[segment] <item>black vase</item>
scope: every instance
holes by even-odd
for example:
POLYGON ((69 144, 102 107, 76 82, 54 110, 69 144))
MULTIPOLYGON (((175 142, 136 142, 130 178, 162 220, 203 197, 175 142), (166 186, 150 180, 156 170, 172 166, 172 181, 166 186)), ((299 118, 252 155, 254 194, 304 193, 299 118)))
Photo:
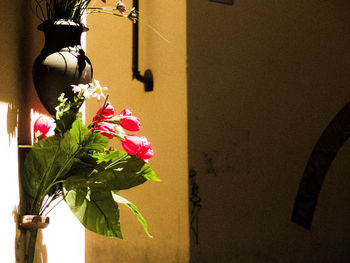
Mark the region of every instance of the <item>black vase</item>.
POLYGON ((53 23, 43 23, 37 28, 45 33, 45 44, 40 54, 35 60, 33 68, 33 79, 35 88, 42 103, 51 115, 55 115, 55 108, 59 103, 57 99, 63 93, 72 102, 74 94, 71 85, 86 84, 91 82, 93 75, 93 71, 91 63, 81 46, 81 34, 89 29, 80 24, 70 21, 60 20, 53 23))

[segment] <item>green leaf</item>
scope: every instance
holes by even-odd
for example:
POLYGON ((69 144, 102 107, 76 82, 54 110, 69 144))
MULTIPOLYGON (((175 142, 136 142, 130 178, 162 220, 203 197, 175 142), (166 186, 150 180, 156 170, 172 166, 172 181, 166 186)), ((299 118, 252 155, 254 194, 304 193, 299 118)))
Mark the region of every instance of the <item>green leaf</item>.
POLYGON ((102 154, 96 153, 92 155, 96 159, 98 164, 105 162, 107 163, 105 169, 115 169, 120 170, 126 168, 125 172, 126 171, 130 172, 134 172, 138 174, 142 174, 143 177, 148 180, 161 181, 157 176, 150 166, 137 156, 128 154, 124 151, 120 150, 119 151, 115 150, 116 151, 109 152, 102 154))
POLYGON ((97 162, 100 163, 107 161, 105 164, 105 169, 100 170, 99 172, 93 175, 91 179, 97 182, 103 183, 109 186, 111 190, 115 190, 115 191, 132 188, 141 184, 148 180, 160 181, 151 167, 142 160, 136 156, 132 156, 123 151, 117 151, 110 153, 108 153, 103 156, 96 157, 94 154, 93 157, 97 158, 97 162))
POLYGON ((92 155, 95 159, 96 159, 97 163, 101 163, 105 162, 109 165, 112 163, 117 162, 123 159, 129 155, 124 151, 119 151, 115 150, 117 151, 108 152, 102 153, 104 154, 96 153, 92 155))
POLYGON ((105 147, 107 147, 109 140, 108 138, 98 133, 94 133, 88 130, 88 126, 84 125, 80 118, 78 118, 72 125, 72 127, 68 133, 71 138, 71 147, 75 147, 77 145, 81 146, 85 152, 88 151, 103 151, 105 147))
POLYGON ((113 192, 112 191, 112 195, 115 202, 124 204, 127 207, 131 210, 141 224, 144 229, 144 230, 149 237, 152 238, 152 237, 148 231, 147 222, 138 210, 136 206, 124 198, 120 196, 113 192))
POLYGON ((82 115, 79 111, 78 113, 79 109, 80 108, 84 101, 84 97, 75 97, 73 102, 67 99, 69 98, 65 98, 65 94, 63 92, 58 99, 60 103, 56 108, 55 106, 56 112, 56 127, 55 132, 58 133, 62 134, 71 129, 72 123, 77 119, 82 119, 82 115))
POLYGON ((98 167, 95 161, 92 157, 90 161, 88 158, 85 157, 90 157, 85 155, 80 158, 82 159, 76 159, 73 164, 69 172, 68 177, 71 176, 79 176, 85 178, 89 177, 92 173, 97 172, 98 172, 98 167))
POLYGON ((64 199, 73 213, 86 228, 92 231, 105 236, 123 238, 121 231, 119 217, 119 208, 113 199, 112 194, 104 184, 97 183, 85 178, 75 176, 67 179, 63 184, 64 199))
MULTIPOLYGON (((104 149, 108 143, 108 139, 99 134, 94 134, 84 125, 79 117, 72 123, 70 130, 62 134, 57 134, 53 136, 46 138, 35 144, 29 152, 24 163, 24 167, 22 175, 22 182, 24 189, 34 200, 32 206, 36 212, 46 194, 53 194, 50 189, 58 181, 66 179, 71 174, 71 170, 72 165, 78 162, 78 157, 81 158, 88 155, 88 151, 99 151, 104 149)), ((94 167, 90 167, 89 175, 95 168, 94 167)))
POLYGON ((24 164, 24 168, 22 174, 22 184, 26 192, 32 197, 41 196, 45 191, 47 187, 53 183, 57 175, 64 176, 69 170, 72 163, 70 159, 73 153, 64 151, 60 145, 65 143, 62 137, 56 134, 55 136, 49 137, 42 140, 38 143, 34 145, 27 155, 24 164))
POLYGON ((72 124, 72 126, 68 134, 71 136, 72 140, 71 139, 72 144, 82 145, 84 142, 88 132, 89 132, 88 129, 83 123, 81 119, 82 118, 77 118, 72 124))
POLYGON ((106 136, 104 136, 99 133, 93 133, 89 131, 88 135, 86 137, 84 142, 83 143, 83 147, 85 151, 94 151, 101 152, 107 147, 109 140, 106 136))

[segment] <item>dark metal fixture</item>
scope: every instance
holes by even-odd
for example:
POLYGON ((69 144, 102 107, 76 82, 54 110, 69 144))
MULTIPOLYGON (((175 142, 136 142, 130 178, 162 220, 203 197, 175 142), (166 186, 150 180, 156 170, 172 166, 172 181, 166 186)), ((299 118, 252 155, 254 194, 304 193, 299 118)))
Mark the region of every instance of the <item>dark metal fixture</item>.
MULTIPOLYGON (((138 68, 139 46, 139 22, 137 18, 133 24, 133 33, 132 54, 132 75, 133 79, 136 79, 144 83, 144 91, 146 92, 153 91, 153 75, 151 70, 147 69, 144 74, 145 75, 141 75, 139 70, 138 68)), ((133 0, 133 6, 137 16, 139 16, 139 0, 133 0)))
POLYGON ((234 4, 234 0, 211 0, 209 1, 220 3, 229 5, 233 5, 234 4))

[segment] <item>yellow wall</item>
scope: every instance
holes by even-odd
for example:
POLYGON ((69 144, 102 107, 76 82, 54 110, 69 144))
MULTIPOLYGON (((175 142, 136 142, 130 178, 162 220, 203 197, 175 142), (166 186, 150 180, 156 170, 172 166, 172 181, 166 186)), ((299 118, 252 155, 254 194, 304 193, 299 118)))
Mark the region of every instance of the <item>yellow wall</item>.
MULTIPOLYGON (((88 25, 90 30, 87 34, 87 55, 91 59, 94 69, 94 77, 100 81, 102 85, 109 87, 110 100, 117 112, 127 107, 142 120, 142 129, 138 134, 146 136, 152 143, 155 155, 149 162, 163 182, 147 182, 142 186, 119 193, 137 205, 147 220, 153 239, 147 237, 133 215, 125 207, 121 208, 121 223, 124 236, 124 240, 106 238, 90 232, 86 232, 86 262, 120 262, 188 262, 189 252, 189 240, 187 178, 188 174, 187 159, 187 117, 186 78, 186 31, 185 2, 172 0, 168 1, 140 1, 141 18, 143 22, 140 26, 140 70, 142 75, 147 68, 151 69, 154 75, 154 91, 149 93, 143 92, 143 84, 131 78, 131 50, 132 24, 129 20, 100 14, 93 14, 88 17, 88 25), (161 38, 144 24, 148 23, 169 40, 169 43, 161 38)), ((102 102, 88 101, 87 106, 87 122, 91 119, 102 102)), ((130 7, 130 2, 125 1, 126 6, 130 7)), ((114 147, 120 147, 119 143, 115 143, 114 147)))

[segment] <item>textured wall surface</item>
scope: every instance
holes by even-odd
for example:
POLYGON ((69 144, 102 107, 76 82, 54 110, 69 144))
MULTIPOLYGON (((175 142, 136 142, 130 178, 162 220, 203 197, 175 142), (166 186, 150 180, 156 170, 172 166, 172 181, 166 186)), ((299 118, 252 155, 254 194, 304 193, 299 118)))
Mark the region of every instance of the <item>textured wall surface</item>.
POLYGON ((199 244, 195 244, 195 236, 191 234, 191 263, 222 262, 349 262, 350 258, 348 247, 350 240, 349 224, 350 214, 349 141, 344 145, 329 170, 318 201, 311 231, 306 230, 290 221, 296 193, 308 159, 316 142, 323 131, 338 112, 350 100, 350 49, 350 4, 347 0, 325 1, 261 1, 257 0, 237 1, 231 6, 206 1, 192 0, 187 2, 188 84, 189 119, 189 166, 196 171, 202 208, 198 216, 199 244))
POLYGON ((2 227, 2 234, 0 238, 0 262, 23 262, 24 258, 24 247, 23 236, 16 225, 20 199, 18 168, 18 156, 17 151, 19 128, 18 122, 19 114, 19 109, 21 102, 21 90, 26 78, 25 57, 22 42, 24 35, 24 31, 22 27, 23 6, 21 1, 1 1, 1 5, 4 11, 0 18, 0 58, 1 62, 0 69, 1 86, 0 91, 0 155, 2 188, 0 192, 0 204, 1 214, 0 223, 2 227))
MULTIPOLYGON (((87 35, 87 54, 94 65, 94 77, 104 86, 109 88, 110 101, 114 106, 117 113, 127 107, 137 116, 141 119, 142 129, 137 134, 146 136, 152 143, 155 155, 149 162, 163 182, 149 182, 128 191, 121 191, 120 194, 135 204, 146 219, 153 239, 148 238, 134 216, 125 207, 121 207, 121 221, 124 240, 106 238, 90 232, 86 234, 86 263, 105 262, 131 262, 135 263, 156 262, 188 262, 189 254, 188 200, 187 180, 188 172, 187 149, 187 111, 186 66, 186 2, 173 0, 168 1, 154 0, 156 1, 140 1, 140 47, 139 68, 142 75, 147 68, 152 70, 154 77, 154 91, 149 93, 143 92, 143 84, 131 78, 131 44, 132 24, 129 20, 111 16, 98 14, 91 14, 88 18, 88 25, 90 29, 87 35), (152 28, 161 33, 161 38, 152 28)), ((102 102, 88 101, 86 111, 87 121, 91 120, 102 102)), ((124 1, 129 9, 132 1, 124 1)), ((120 144, 117 142, 112 145, 120 148, 120 144)))
POLYGON ((18 177, 17 150, 17 135, 18 131, 17 120, 17 112, 19 101, 19 82, 16 77, 17 71, 17 65, 18 53, 16 47, 12 44, 18 40, 18 36, 15 31, 19 29, 16 23, 18 22, 16 18, 12 16, 16 9, 20 6, 19 1, 14 1, 10 4, 6 3, 4 7, 10 11, 1 15, 0 20, 0 44, 1 48, 0 57, 1 62, 0 69, 0 77, 3 84, 0 90, 0 149, 0 157, 2 185, 2 189, 0 192, 0 204, 1 214, 0 223, 3 227, 0 239, 1 244, 0 251, 0 262, 16 262, 15 245, 16 235, 20 233, 16 229, 15 217, 19 200, 18 177))

